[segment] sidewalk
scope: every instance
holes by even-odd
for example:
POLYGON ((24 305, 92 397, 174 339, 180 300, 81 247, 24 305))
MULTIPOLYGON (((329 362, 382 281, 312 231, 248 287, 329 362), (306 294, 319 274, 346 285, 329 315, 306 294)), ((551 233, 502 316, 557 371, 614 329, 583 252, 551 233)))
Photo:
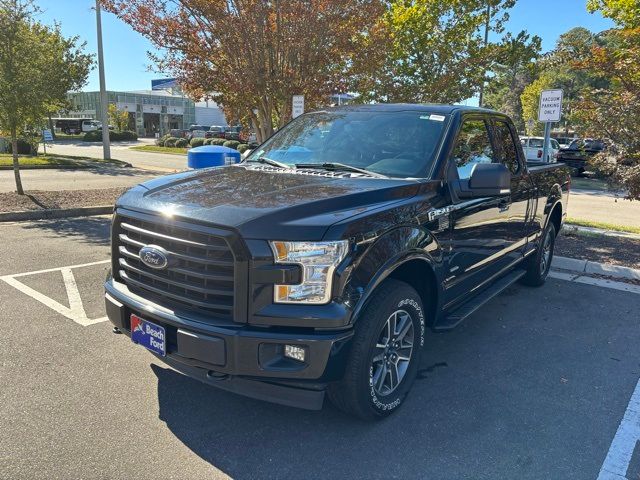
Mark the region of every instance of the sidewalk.
POLYGON ((582 190, 572 190, 569 197, 568 212, 568 216, 571 218, 590 221, 621 225, 640 227, 640 202, 626 200, 608 193, 582 190))

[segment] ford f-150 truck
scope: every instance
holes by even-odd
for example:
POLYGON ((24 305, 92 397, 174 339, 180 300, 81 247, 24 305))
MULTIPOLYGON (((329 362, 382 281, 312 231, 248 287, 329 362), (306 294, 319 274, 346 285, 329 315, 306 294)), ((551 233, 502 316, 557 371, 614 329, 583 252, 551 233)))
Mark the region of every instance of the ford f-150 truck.
POLYGON ((511 119, 491 110, 457 106, 427 105, 368 105, 333 108, 304 114, 285 126, 237 165, 186 172, 154 179, 132 188, 117 201, 112 224, 112 273, 106 282, 106 310, 116 332, 121 331, 180 372, 220 388, 267 401, 310 409, 321 409, 325 395, 345 412, 367 419, 384 417, 400 407, 414 383, 427 328, 443 332, 456 326, 486 302, 517 281, 534 286, 543 284, 550 268, 555 239, 566 215, 570 173, 558 164, 529 168, 511 119))

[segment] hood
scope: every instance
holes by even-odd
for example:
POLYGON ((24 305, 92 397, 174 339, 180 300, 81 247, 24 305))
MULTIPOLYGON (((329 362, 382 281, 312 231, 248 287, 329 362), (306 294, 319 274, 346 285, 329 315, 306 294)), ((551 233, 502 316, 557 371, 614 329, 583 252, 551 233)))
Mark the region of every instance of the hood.
POLYGON ((350 217, 415 195, 419 184, 415 181, 363 177, 333 176, 321 171, 294 172, 262 166, 235 165, 227 167, 191 171, 150 180, 131 190, 118 200, 117 206, 147 212, 158 213, 236 229, 246 238, 263 239, 268 238, 294 240, 320 240, 330 225, 350 217))

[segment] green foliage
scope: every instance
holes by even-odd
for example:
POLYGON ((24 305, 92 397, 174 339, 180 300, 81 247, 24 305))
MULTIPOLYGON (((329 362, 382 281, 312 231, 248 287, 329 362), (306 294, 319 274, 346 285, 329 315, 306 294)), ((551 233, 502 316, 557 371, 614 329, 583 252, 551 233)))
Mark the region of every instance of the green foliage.
POLYGON ((489 28, 497 32, 502 31, 507 9, 514 5, 515 0, 459 0, 455 1, 429 0, 395 0, 390 3, 377 36, 369 36, 363 41, 375 43, 380 52, 379 65, 369 61, 372 67, 368 74, 354 77, 355 88, 360 94, 363 101, 375 100, 381 101, 453 103, 471 97, 479 90, 491 61, 491 45, 485 45, 483 33, 487 15, 487 2, 491 6, 489 28))
POLYGON ((229 140, 224 142, 223 146, 226 147, 234 149, 237 149, 241 142, 236 140, 229 140))
POLYGON ((242 144, 238 145, 237 149, 241 154, 245 152, 250 149, 249 145, 245 144, 242 144))
POLYGON ((492 69, 494 76, 490 79, 486 88, 483 106, 495 109, 509 115, 513 120, 518 130, 523 131, 525 127, 523 119, 522 106, 520 97, 526 87, 530 84, 537 74, 537 66, 536 61, 539 56, 541 47, 541 39, 536 36, 532 37, 523 30, 514 38, 509 32, 495 48, 494 55, 494 64, 492 69))
POLYGON ((189 143, 187 139, 185 138, 179 138, 175 143, 175 147, 180 148, 187 148, 189 145, 189 143))
MULTIPOLYGON (((118 132, 110 131, 109 134, 110 141, 133 141, 138 139, 137 133, 130 131, 126 131, 118 132)), ((88 132, 84 134, 83 141, 88 142, 102 142, 102 130, 97 130, 95 131, 88 132)))
MULTIPOLYGON (((59 25, 46 26, 36 21, 34 17, 38 10, 30 0, 0 0, 0 130, 6 131, 14 140, 26 128, 37 129, 43 122, 43 118, 67 105, 67 92, 80 89, 84 84, 93 63, 91 56, 83 52, 84 44, 80 44, 77 37, 66 38, 62 35, 59 25)), ((23 193, 19 172, 17 152, 14 152, 14 165, 18 193, 23 193)))
POLYGON ((155 145, 158 146, 164 146, 165 141, 172 136, 168 133, 164 135, 155 140, 155 145))
POLYGON ((637 0, 588 0, 587 5, 588 10, 592 13, 598 10, 602 12, 603 16, 610 18, 619 25, 625 28, 640 28, 640 2, 637 0))
MULTIPOLYGON (((37 151, 37 141, 34 145, 34 142, 28 139, 23 138, 19 138, 17 141, 17 153, 20 155, 34 155, 37 151)), ((12 153, 12 149, 11 142, 7 142, 4 146, 5 146, 3 153, 12 153)))
POLYGON ((203 145, 211 145, 211 143, 213 139, 211 138, 206 138, 204 141, 203 145))
POLYGON ((548 73, 544 73, 540 77, 523 89, 521 96, 522 115, 527 135, 540 136, 544 131, 544 124, 538 121, 538 111, 541 92, 547 89, 555 88, 554 77, 548 73))
POLYGON ((129 126, 129 112, 122 110, 118 110, 116 104, 108 104, 108 112, 109 124, 115 127, 116 131, 121 132, 128 130, 129 126))
POLYGON ((212 138, 210 144, 216 146, 222 146, 228 141, 222 138, 212 138))
POLYGON ((192 138, 189 143, 191 147, 199 147, 204 145, 205 138, 192 138))
POLYGON ((166 139, 163 146, 166 147, 176 147, 176 142, 181 139, 174 137, 168 137, 170 138, 166 139))

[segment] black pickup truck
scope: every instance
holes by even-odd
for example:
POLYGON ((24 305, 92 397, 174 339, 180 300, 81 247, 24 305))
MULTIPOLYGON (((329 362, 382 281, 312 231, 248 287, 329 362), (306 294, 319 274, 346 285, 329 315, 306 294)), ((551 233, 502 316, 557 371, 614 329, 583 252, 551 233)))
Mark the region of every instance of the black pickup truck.
POLYGON ((399 408, 412 386, 420 360, 426 327, 440 332, 453 328, 490 299, 518 280, 533 286, 543 284, 549 270, 556 238, 566 213, 570 182, 569 171, 557 165, 528 168, 511 119, 494 111, 460 106, 424 105, 371 105, 342 107, 304 114, 276 133, 240 164, 176 174, 151 180, 128 191, 117 201, 112 224, 112 275, 106 281, 106 310, 116 332, 122 331, 180 372, 222 389, 273 402, 310 409, 321 409, 325 394, 342 410, 363 418, 380 418, 399 408))

